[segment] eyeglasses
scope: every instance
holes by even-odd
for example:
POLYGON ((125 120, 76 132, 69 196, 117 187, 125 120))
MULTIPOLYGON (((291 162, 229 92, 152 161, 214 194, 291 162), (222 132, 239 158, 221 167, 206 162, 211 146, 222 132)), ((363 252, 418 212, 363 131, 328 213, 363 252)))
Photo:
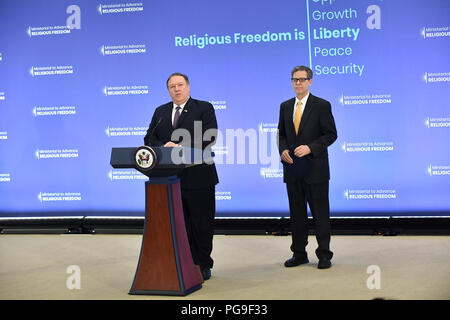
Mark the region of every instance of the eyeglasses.
POLYGON ((303 83, 308 80, 311 80, 311 78, 291 78, 291 80, 293 83, 297 83, 298 82, 303 83))

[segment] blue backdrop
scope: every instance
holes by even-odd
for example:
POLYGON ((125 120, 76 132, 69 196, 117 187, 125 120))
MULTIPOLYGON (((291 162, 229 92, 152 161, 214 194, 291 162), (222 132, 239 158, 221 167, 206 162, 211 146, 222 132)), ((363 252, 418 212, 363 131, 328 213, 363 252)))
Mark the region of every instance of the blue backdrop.
POLYGON ((145 176, 131 170, 114 170, 109 165, 111 147, 140 146, 156 106, 171 101, 164 83, 171 72, 183 72, 190 76, 192 98, 210 101, 214 105, 222 138, 215 147, 220 184, 216 187, 217 217, 288 217, 288 203, 281 170, 271 137, 276 133, 280 103, 294 96, 290 81, 290 72, 295 65, 309 65, 314 73, 311 93, 331 101, 339 138, 329 149, 331 167, 330 198, 332 216, 428 215, 450 215, 450 62, 449 39, 450 4, 448 0, 417 1, 349 0, 148 1, 36 0, 1 0, 0 5, 0 211, 2 216, 33 216, 43 214, 81 212, 109 215, 143 214, 145 176), (243 140, 234 135, 240 128, 246 135, 243 140), (278 163, 272 167, 267 158, 278 163), (262 146, 268 140, 268 150, 262 146))

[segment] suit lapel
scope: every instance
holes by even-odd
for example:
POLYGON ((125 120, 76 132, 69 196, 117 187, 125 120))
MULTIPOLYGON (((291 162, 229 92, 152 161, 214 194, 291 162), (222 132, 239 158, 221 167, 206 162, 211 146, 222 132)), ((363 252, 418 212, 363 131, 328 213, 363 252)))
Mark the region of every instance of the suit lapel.
POLYGON ((288 129, 292 136, 296 137, 295 128, 293 122, 293 113, 295 101, 295 98, 293 98, 290 102, 289 100, 288 106, 286 109, 286 117, 287 121, 284 122, 287 123, 288 129))
POLYGON ((163 109, 161 113, 161 118, 164 119, 162 124, 162 127, 167 126, 167 127, 169 130, 173 130, 172 125, 172 111, 173 105, 172 103, 168 103, 163 109))
POLYGON ((301 119, 301 120, 298 133, 299 134, 301 133, 310 115, 312 110, 312 106, 314 98, 315 97, 311 95, 310 93, 306 103, 301 119))

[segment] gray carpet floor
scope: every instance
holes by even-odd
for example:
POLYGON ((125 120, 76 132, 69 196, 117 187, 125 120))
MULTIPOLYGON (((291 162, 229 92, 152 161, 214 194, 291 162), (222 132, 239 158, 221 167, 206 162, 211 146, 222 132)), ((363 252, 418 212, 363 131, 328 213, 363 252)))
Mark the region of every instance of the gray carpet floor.
POLYGON ((128 295, 135 273, 141 245, 141 235, 97 234, 93 235, 23 234, 1 234, 0 239, 0 299, 119 299, 186 299, 242 300, 247 299, 291 300, 330 299, 346 300, 383 298, 404 300, 415 299, 450 299, 450 236, 397 236, 393 237, 371 236, 332 236, 331 248, 335 255, 332 268, 324 270, 317 269, 317 259, 314 253, 316 242, 314 235, 309 237, 308 251, 310 264, 285 269, 283 262, 292 256, 289 249, 291 236, 233 236, 218 235, 214 237, 213 257, 215 261, 211 279, 205 282, 202 288, 185 297, 161 296, 138 296, 128 295), (68 289, 67 283, 70 276, 70 266, 76 266, 80 272, 80 288, 68 289))

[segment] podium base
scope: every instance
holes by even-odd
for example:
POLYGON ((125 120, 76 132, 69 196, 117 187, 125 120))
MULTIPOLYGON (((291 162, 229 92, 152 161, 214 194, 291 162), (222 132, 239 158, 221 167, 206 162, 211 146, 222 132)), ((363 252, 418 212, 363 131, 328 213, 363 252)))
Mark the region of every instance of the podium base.
POLYGON ((196 286, 184 291, 177 291, 149 290, 130 290, 128 294, 133 295, 158 295, 179 296, 185 296, 193 292, 202 288, 202 284, 200 284, 196 286))
POLYGON ((151 178, 145 185, 146 203, 146 212, 143 237, 138 265, 133 284, 129 292, 132 295, 177 295, 182 296, 187 295, 201 288, 203 279, 198 269, 194 264, 191 254, 185 227, 179 179, 172 177, 165 178, 159 177, 155 179, 151 178))

